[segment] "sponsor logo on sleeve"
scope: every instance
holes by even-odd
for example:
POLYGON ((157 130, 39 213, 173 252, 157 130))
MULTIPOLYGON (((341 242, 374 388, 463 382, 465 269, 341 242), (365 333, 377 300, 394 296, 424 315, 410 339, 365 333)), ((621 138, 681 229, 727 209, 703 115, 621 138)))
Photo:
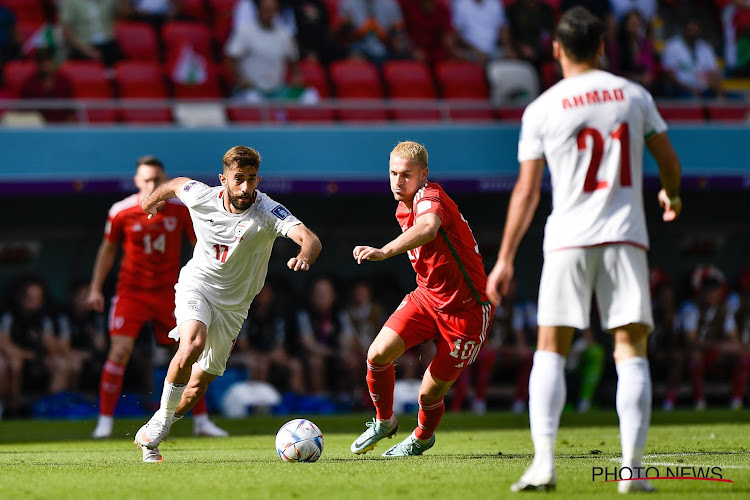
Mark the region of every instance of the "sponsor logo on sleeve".
POLYGON ((189 191, 193 186, 197 184, 197 181, 191 181, 189 182, 188 182, 184 185, 183 190, 185 192, 189 191))
POLYGON ((282 205, 277 205, 271 212, 278 218, 281 220, 285 220, 287 217, 291 215, 291 213, 282 205))

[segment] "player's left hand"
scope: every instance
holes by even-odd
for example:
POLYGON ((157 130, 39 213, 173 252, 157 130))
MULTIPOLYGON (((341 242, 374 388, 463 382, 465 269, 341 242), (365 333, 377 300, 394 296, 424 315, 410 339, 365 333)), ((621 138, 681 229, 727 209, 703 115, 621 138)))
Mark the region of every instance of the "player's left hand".
POLYGON ((384 251, 381 249, 368 246, 356 246, 353 251, 353 255, 358 264, 365 260, 377 261, 381 261, 387 258, 384 251))
POLYGON ((290 270, 297 271, 309 271, 310 267, 309 263, 305 260, 298 257, 294 257, 289 260, 287 264, 290 270))
POLYGON ((669 197, 663 188, 658 194, 658 200, 661 207, 664 208, 663 220, 666 222, 670 222, 676 219, 680 214, 682 206, 682 202, 680 196, 678 195, 673 198, 669 198, 669 197))

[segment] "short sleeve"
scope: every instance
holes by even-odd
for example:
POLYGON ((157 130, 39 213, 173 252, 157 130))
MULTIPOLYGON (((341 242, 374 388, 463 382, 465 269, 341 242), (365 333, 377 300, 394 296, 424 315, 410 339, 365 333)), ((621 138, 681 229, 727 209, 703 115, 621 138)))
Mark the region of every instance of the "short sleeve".
POLYGON ((243 41, 243 35, 245 34, 245 30, 242 26, 233 30, 229 37, 229 38, 224 47, 224 51, 227 56, 234 58, 238 58, 244 56, 246 52, 246 45, 243 41))
POLYGON ((5 312, 0 318, 0 335, 8 335, 12 326, 13 322, 13 317, 11 313, 5 312))
POLYGON ((518 162, 542 159, 544 155, 542 132, 543 121, 537 111, 538 107, 533 104, 527 107, 523 114, 518 147, 518 162))
POLYGON ((522 304, 517 304, 513 306, 512 327, 513 331, 520 331, 524 329, 525 325, 525 321, 524 308, 522 304))
POLYGON ((416 220, 419 216, 430 213, 436 214, 441 220, 443 224, 447 223, 445 210, 439 196, 439 193, 431 190, 426 192, 422 198, 415 202, 413 209, 414 211, 414 219, 416 220))
POLYGON ((645 88, 641 88, 642 91, 645 97, 645 103, 646 107, 645 114, 645 120, 644 127, 645 137, 648 138, 656 134, 666 132, 668 128, 666 123, 660 114, 651 94, 650 94, 645 88))
POLYGON ((263 207, 266 213, 267 223, 277 235, 286 236, 291 228, 302 223, 285 207, 263 193, 263 207))
POLYGON ((123 237, 124 231, 123 224, 124 226, 124 218, 121 211, 114 214, 110 211, 106 224, 105 223, 104 235, 107 240, 113 243, 117 243, 121 241, 123 237))
POLYGON ((681 327, 684 332, 697 332, 699 320, 699 311, 696 305, 691 302, 687 302, 682 307, 679 314, 681 327))
POLYGON ((214 194, 214 190, 202 182, 194 180, 190 180, 183 185, 178 194, 181 201, 188 207, 193 207, 203 202, 214 194))
POLYGON ((297 311, 297 322, 298 332, 301 338, 314 338, 314 332, 310 318, 308 313, 303 310, 297 311))
POLYGON ((70 341, 71 335, 71 328, 70 319, 67 314, 63 314, 58 317, 58 326, 57 331, 58 337, 66 341, 70 341))

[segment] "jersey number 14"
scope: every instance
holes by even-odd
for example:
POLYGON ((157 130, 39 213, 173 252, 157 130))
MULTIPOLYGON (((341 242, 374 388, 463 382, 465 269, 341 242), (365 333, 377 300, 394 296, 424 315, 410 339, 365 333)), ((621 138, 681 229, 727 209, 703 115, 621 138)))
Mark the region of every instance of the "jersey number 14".
MULTIPOLYGON (((584 193, 589 193, 599 189, 604 189, 608 187, 607 181, 601 181, 597 180, 597 175, 602 159, 604 148, 605 140, 603 136, 597 129, 591 128, 584 128, 578 133, 577 138, 578 150, 581 151, 587 149, 587 138, 590 137, 592 141, 592 152, 584 183, 583 190, 584 193)), ((615 131, 610 134, 611 140, 620 140, 620 185, 623 187, 628 187, 632 185, 630 158, 629 129, 627 123, 622 123, 615 131)))

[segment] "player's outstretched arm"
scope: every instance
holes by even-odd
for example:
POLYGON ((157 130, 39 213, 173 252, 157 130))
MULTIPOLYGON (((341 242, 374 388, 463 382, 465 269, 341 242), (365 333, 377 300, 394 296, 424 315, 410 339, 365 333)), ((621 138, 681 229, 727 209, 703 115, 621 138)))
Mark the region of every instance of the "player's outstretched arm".
POLYGON ((681 169, 679 159, 666 133, 660 133, 652 136, 646 143, 649 151, 656 161, 658 165, 662 189, 658 195, 658 199, 660 206, 664 208, 663 220, 668 222, 674 220, 679 216, 682 206, 682 202, 679 194, 679 190, 681 177, 681 169))
POLYGON ((322 249, 322 245, 317 235, 303 224, 297 224, 290 229, 287 236, 300 246, 300 250, 297 256, 290 259, 287 264, 290 269, 294 271, 307 271, 318 257, 322 249))
POLYGON ((192 180, 186 177, 179 177, 170 180, 158 186, 152 193, 141 200, 141 208, 150 215, 148 215, 149 220, 157 213, 157 209, 161 206, 168 200, 177 197, 184 184, 192 180))
POLYGON ((365 260, 380 261, 418 247, 432 241, 437 235, 442 222, 438 215, 432 213, 428 213, 419 216, 412 227, 403 232, 400 236, 385 245, 381 248, 377 248, 368 246, 356 246, 353 251, 353 255, 358 264, 365 260))
POLYGON ((528 160, 521 162, 519 176, 512 193, 509 203, 506 221, 497 261, 488 278, 486 292, 492 303, 496 305, 500 303, 502 295, 507 293, 514 274, 513 262, 519 245, 531 222, 539 202, 545 162, 543 158, 536 160, 528 160))

